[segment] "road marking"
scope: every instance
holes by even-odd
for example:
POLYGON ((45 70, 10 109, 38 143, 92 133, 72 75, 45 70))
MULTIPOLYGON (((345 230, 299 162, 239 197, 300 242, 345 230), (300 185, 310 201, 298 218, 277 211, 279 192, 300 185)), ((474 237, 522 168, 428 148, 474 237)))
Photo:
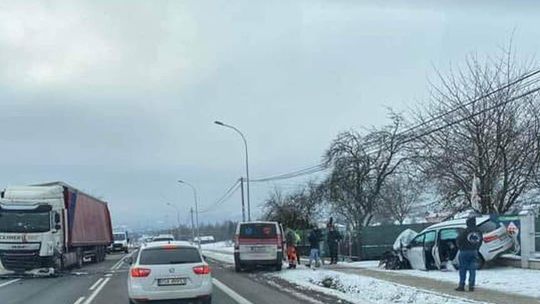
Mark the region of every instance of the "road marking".
POLYGON ((103 278, 101 278, 97 280, 97 281, 88 289, 92 291, 102 282, 103 278))
POLYGON ((11 284, 21 280, 20 277, 19 279, 15 279, 10 281, 8 281, 4 283, 0 284, 0 288, 11 284))
POLYGON ((105 278, 101 283, 94 291, 86 300, 84 303, 85 304, 90 304, 94 299, 101 291, 108 282, 111 279, 109 278, 105 278))
POLYGON ((80 304, 84 301, 85 297, 81 297, 77 299, 78 300, 73 303, 75 304, 80 304))
POLYGON ((249 301, 236 292, 225 285, 221 282, 214 278, 213 277, 212 281, 214 285, 220 289, 234 300, 239 304, 253 304, 253 303, 249 301))

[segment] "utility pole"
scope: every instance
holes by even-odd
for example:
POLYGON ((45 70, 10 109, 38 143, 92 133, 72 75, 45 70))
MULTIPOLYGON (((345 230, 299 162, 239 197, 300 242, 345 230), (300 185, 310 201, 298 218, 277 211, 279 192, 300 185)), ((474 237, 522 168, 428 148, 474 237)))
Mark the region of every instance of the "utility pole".
POLYGON ((195 242, 195 230, 194 226, 193 207, 190 208, 191 218, 192 234, 192 241, 195 242))
POLYGON ((244 182, 244 178, 242 177, 241 176, 240 181, 241 194, 242 212, 242 220, 244 223, 246 219, 245 215, 245 211, 244 194, 244 188, 243 184, 244 182))

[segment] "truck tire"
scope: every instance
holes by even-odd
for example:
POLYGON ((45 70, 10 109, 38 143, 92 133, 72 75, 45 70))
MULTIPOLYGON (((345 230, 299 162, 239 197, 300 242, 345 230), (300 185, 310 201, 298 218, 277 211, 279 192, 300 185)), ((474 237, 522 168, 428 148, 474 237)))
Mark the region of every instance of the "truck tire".
POLYGON ((55 274, 59 273, 59 272, 63 271, 64 267, 64 260, 62 255, 56 255, 54 259, 54 270, 55 274))
POLYGON ((83 252, 82 254, 81 250, 78 250, 77 253, 77 259, 76 268, 81 268, 83 267, 84 259, 83 252))
POLYGON ((127 253, 125 254, 129 253, 129 249, 127 247, 124 249, 124 253, 127 253))

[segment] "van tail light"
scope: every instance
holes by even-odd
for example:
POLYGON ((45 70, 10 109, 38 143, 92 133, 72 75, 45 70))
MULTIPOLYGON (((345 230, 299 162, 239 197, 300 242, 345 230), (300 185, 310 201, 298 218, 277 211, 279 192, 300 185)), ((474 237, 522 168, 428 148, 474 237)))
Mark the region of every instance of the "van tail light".
POLYGON ((237 235, 235 235, 234 240, 234 249, 238 250, 239 248, 239 236, 237 235))
POLYGON ((146 268, 134 267, 136 268, 132 268, 130 274, 131 272, 131 277, 148 277, 151 272, 151 270, 146 268))
POLYGON ((282 249, 283 244, 283 240, 281 235, 278 235, 277 240, 278 244, 277 242, 277 247, 278 249, 282 249))
POLYGON ((483 237, 483 241, 486 243, 492 242, 493 241, 498 239, 500 238, 496 235, 495 234, 491 235, 486 235, 483 237))
POLYGON ((207 265, 200 265, 202 266, 197 266, 193 267, 193 272, 198 275, 206 275, 211 273, 211 270, 209 266, 207 265))

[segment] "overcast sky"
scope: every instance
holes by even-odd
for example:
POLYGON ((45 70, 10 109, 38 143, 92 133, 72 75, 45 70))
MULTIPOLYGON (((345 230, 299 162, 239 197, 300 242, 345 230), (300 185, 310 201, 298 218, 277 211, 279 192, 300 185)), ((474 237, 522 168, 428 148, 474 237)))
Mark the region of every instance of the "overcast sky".
MULTIPOLYGON (((249 143, 252 178, 272 175, 316 165, 332 138, 340 131, 385 124, 388 106, 404 111, 425 99, 435 67, 444 71, 451 64, 459 64, 468 53, 494 54, 513 37, 518 56, 531 59, 540 47, 538 5, 533 1, 512 2, 496 1, 455 2, 451 5, 434 4, 442 1, 417 2, 414 6, 405 1, 317 1, 76 1, 4 1, 0 2, 0 102, 1 186, 61 180, 109 201, 115 225, 127 224, 132 227, 160 222, 170 226, 176 222, 175 211, 165 203, 174 203, 181 211, 181 222, 187 221, 189 208, 193 202, 190 190, 175 183, 180 178, 189 181, 199 189, 201 209, 211 205, 243 172, 243 146, 237 134, 213 124, 216 119, 233 124, 245 132, 249 143)), ((201 214, 201 221, 241 218, 239 193, 212 212, 201 214)), ((275 184, 252 184, 253 213, 258 215, 261 202, 275 184)), ((279 183, 287 190, 300 183, 297 179, 279 183)))

